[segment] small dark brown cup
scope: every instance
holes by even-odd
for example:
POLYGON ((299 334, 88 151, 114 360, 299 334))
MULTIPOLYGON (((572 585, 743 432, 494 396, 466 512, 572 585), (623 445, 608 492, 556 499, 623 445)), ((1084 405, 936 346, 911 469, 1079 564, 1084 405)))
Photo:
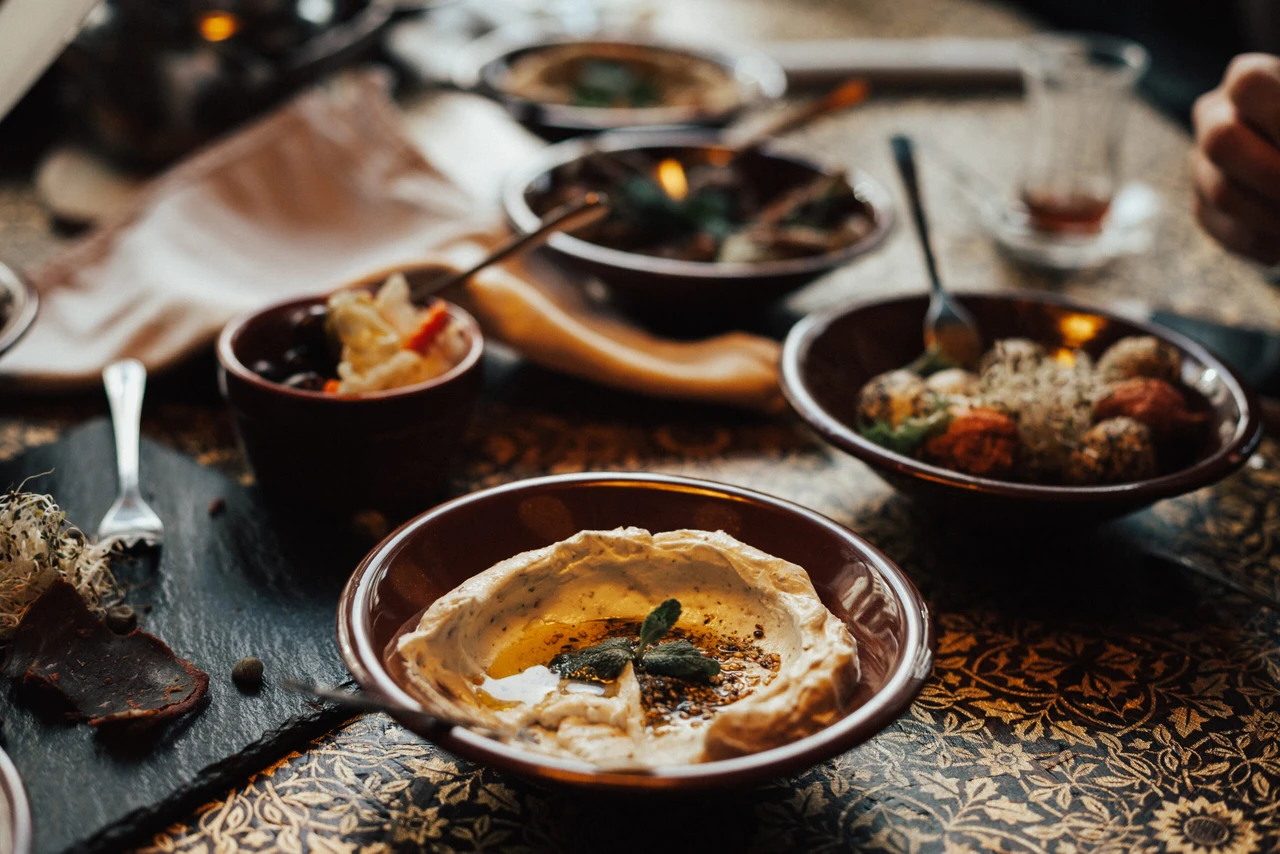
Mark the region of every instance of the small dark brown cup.
POLYGON ((261 359, 276 359, 292 345, 290 318, 301 308, 324 303, 325 295, 283 302, 232 321, 221 332, 217 347, 220 389, 230 408, 237 435, 263 492, 342 514, 372 509, 398 519, 429 506, 444 493, 450 465, 469 421, 482 383, 483 337, 475 320, 460 307, 447 303, 448 311, 470 339, 470 348, 462 361, 447 373, 426 382, 387 391, 342 396, 290 388, 257 375, 248 366, 261 359))
POLYGON ((1033 484, 972 476, 933 465, 888 450, 861 436, 857 429, 857 400, 861 387, 876 374, 904 366, 920 355, 927 296, 897 296, 854 304, 807 317, 793 328, 785 343, 781 369, 783 391, 796 412, 830 443, 865 462, 892 486, 939 511, 1004 526, 1013 521, 1024 527, 1056 527, 1103 521, 1137 511, 1152 504, 1215 483, 1240 467, 1258 447, 1263 432, 1257 400, 1237 373, 1198 344, 1170 330, 1048 295, 1021 293, 976 293, 957 296, 972 313, 989 346, 994 340, 1012 337, 1030 338, 1051 350, 1062 347, 1080 348, 1096 359, 1112 342, 1130 335, 1152 335, 1174 345, 1182 355, 1182 378, 1209 417, 1210 428, 1202 451, 1187 465, 1152 478, 1114 485, 1080 486, 1033 484), (1093 330, 1092 337, 1077 341, 1081 330, 1093 330))
POLYGON ((712 482, 654 474, 585 473, 536 478, 491 488, 452 500, 409 521, 372 551, 351 576, 340 600, 337 627, 340 652, 356 680, 367 692, 419 708, 395 645, 400 635, 415 629, 422 614, 439 597, 500 560, 568 538, 579 531, 638 526, 655 533, 686 528, 717 530, 806 569, 823 603, 847 625, 858 646, 861 680, 849 714, 817 733, 781 747, 727 760, 661 768, 647 774, 607 772, 581 762, 541 754, 458 727, 425 727, 422 719, 405 715, 402 722, 449 751, 485 764, 543 781, 579 785, 599 792, 674 791, 738 787, 791 773, 834 757, 879 732, 907 708, 931 671, 933 642, 927 607, 912 583, 896 565, 855 533, 810 510, 764 494, 712 482))

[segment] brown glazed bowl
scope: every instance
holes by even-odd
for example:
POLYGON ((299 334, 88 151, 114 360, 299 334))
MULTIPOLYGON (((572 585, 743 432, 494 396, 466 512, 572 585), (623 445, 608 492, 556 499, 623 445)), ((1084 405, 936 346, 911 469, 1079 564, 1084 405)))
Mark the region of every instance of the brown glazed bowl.
POLYGON ((530 29, 507 26, 477 40, 460 52, 453 71, 453 82, 461 88, 478 91, 500 102, 514 118, 545 139, 558 140, 575 135, 637 127, 722 126, 746 109, 780 98, 788 88, 784 70, 764 53, 742 50, 731 52, 606 34, 583 40, 533 24, 530 29), (738 90, 738 102, 726 109, 686 106, 627 107, 619 108, 582 106, 536 101, 511 92, 505 81, 513 64, 526 55, 565 45, 579 45, 588 50, 596 46, 618 47, 640 54, 647 52, 681 55, 722 68, 734 81, 738 90))
POLYGON ((806 568, 826 606, 845 621, 856 640, 863 674, 859 704, 850 714, 823 731, 783 747, 728 760, 659 769, 649 774, 605 772, 580 762, 542 755, 454 726, 419 732, 452 753, 523 776, 603 790, 687 790, 740 786, 793 772, 830 758, 873 736, 905 710, 931 671, 932 637, 927 608, 915 588, 898 567, 853 532, 805 508, 758 493, 710 482, 652 474, 585 473, 536 478, 473 493, 430 510, 394 532, 363 561, 349 581, 339 604, 338 635, 341 654, 357 682, 368 692, 416 707, 394 645, 400 635, 413 629, 432 602, 472 576, 513 555, 560 541, 582 530, 637 526, 656 532, 686 528, 722 530, 755 547, 806 568))
POLYGON ((923 322, 929 298, 923 295, 900 296, 855 304, 805 318, 792 329, 784 345, 781 370, 783 391, 796 412, 830 443, 864 461, 895 488, 946 513, 1002 523, 1011 520, 1034 525, 1104 521, 1216 482, 1240 467, 1259 445, 1263 430, 1256 400, 1239 375, 1200 345, 1172 331, 1050 295, 1015 293, 958 294, 960 301, 973 313, 989 347, 995 339, 1024 336, 1051 349, 1070 345, 1097 357, 1115 340, 1129 335, 1151 335, 1171 343, 1183 354, 1182 382, 1202 397, 1211 414, 1212 438, 1195 461, 1182 469, 1145 480, 1106 486, 1059 486, 1013 482, 973 476, 931 465, 886 449, 862 437, 855 428, 858 391, 875 375, 907 364, 920 354, 923 322))
POLYGON ((30 854, 33 848, 33 837, 32 818, 29 802, 21 779, 15 766, 4 751, 0 751, 0 811, 4 811, 4 818, 0 820, 0 852, 7 854, 30 854))
POLYGON ((461 308, 447 303, 451 316, 467 332, 472 345, 463 360, 446 374, 425 382, 393 390, 345 396, 295 389, 264 379, 247 367, 259 359, 274 359, 291 346, 290 318, 301 308, 325 303, 326 295, 282 302, 230 322, 222 331, 217 346, 220 391, 231 409, 235 431, 263 492, 343 514, 373 509, 403 519, 438 500, 446 485, 449 466, 468 423, 482 383, 483 338, 475 320, 461 308))
POLYGON ((0 354, 5 353, 21 340, 35 321, 38 310, 39 298, 37 292, 25 278, 8 266, 0 262, 0 354))
MULTIPOLYGON (((548 248, 600 278, 617 302, 628 308, 729 311, 766 305, 878 246, 892 228, 893 216, 890 194, 880 183, 857 170, 847 177, 873 221, 873 228, 863 239, 841 249, 809 257, 754 263, 711 263, 657 257, 608 248, 561 232, 550 237, 548 248)), ((687 163, 707 159, 709 153, 721 151, 718 134, 710 131, 681 130, 673 131, 627 131, 559 143, 540 151, 529 165, 510 176, 502 194, 507 215, 516 230, 527 233, 539 227, 540 217, 534 209, 538 199, 552 190, 565 167, 593 153, 644 151, 656 161, 671 157, 687 163)), ((838 172, 835 167, 766 147, 757 153, 742 156, 740 165, 768 198, 809 178, 838 172)))

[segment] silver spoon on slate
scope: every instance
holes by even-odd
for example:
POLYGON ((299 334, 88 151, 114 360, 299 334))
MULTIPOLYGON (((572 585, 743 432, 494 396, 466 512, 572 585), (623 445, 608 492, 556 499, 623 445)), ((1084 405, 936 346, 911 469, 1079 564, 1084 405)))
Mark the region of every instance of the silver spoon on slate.
MULTIPOLYGON (((529 744, 537 743, 524 727, 505 733, 472 723, 445 719, 411 706, 358 692, 354 693, 291 678, 284 678, 281 683, 282 687, 289 692, 322 700, 353 711, 380 712, 411 720, 418 726, 428 729, 459 727, 498 741, 512 740, 518 743, 529 744)), ((653 769, 631 759, 613 760, 600 760, 589 763, 599 770, 607 772, 649 774, 653 769)))
POLYGON ((982 339, 976 322, 971 313, 951 297, 943 288, 936 266, 918 182, 913 143, 909 137, 897 135, 890 140, 897 167, 906 190, 932 289, 930 301, 924 323, 924 341, 927 352, 912 366, 937 362, 940 355, 946 361, 962 367, 971 368, 976 365, 982 351, 982 339))
POLYGON ((123 359, 111 363, 104 368, 102 376, 110 407, 114 434, 118 477, 118 496, 99 524, 97 536, 99 542, 117 542, 127 548, 142 544, 153 547, 163 544, 164 534, 162 521, 141 496, 139 485, 139 455, 141 410, 146 381, 146 369, 137 359, 123 359))

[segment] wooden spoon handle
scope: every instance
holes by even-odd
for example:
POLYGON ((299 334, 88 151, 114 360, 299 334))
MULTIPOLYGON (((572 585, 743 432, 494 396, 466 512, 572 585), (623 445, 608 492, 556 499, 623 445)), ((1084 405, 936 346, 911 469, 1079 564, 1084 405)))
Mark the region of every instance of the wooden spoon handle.
POLYGON ((482 269, 542 243, 558 231, 571 231, 597 221, 610 212, 607 200, 602 194, 591 192, 578 201, 568 203, 550 213, 533 232, 513 236, 469 268, 419 285, 412 289, 411 294, 414 301, 419 302, 432 295, 467 280, 482 269))
POLYGON ((824 96, 785 114, 780 118, 753 132, 733 144, 735 158, 758 148, 775 138, 794 131, 826 115, 855 106, 868 96, 870 88, 865 79, 854 78, 845 82, 824 96))

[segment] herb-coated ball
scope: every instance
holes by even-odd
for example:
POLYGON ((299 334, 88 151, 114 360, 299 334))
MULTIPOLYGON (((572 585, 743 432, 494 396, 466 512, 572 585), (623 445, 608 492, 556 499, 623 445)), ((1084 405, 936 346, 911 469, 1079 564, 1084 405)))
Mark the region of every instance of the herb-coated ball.
POLYGON ((1078 445, 1069 455, 1064 473, 1067 483, 1075 485, 1096 485, 1129 482, 1154 476, 1157 472, 1157 459, 1151 431, 1147 426, 1132 418, 1117 417, 1101 421, 1083 434, 1078 445))
POLYGON ((976 397, 980 390, 980 384, 979 377, 973 373, 960 368, 949 368, 933 374, 925 380, 926 389, 934 393, 945 397, 956 398, 976 397))
POLYGON ((1149 428, 1157 444, 1164 448, 1195 438, 1208 419, 1205 414, 1190 411, 1183 393, 1166 381, 1148 377, 1135 377, 1109 385, 1095 405, 1095 416, 1099 421, 1117 417, 1128 417, 1141 422, 1149 428))
POLYGON ((996 341, 990 350, 979 361, 979 373, 984 374, 998 366, 1013 373, 1024 371, 1040 363, 1047 356, 1044 347, 1032 340, 1020 338, 1009 338, 996 341))
POLYGON ((885 422, 895 427, 901 425, 906 418, 928 414, 930 397, 923 379, 910 371, 899 369, 876 376, 864 386, 859 395, 858 416, 863 423, 885 422))
POLYGON ((1100 358, 1097 365, 1098 372, 1107 381, 1116 381, 1140 377, 1154 378, 1170 383, 1177 383, 1181 374, 1181 354, 1174 346, 1153 336, 1130 336, 1115 342, 1100 358))

